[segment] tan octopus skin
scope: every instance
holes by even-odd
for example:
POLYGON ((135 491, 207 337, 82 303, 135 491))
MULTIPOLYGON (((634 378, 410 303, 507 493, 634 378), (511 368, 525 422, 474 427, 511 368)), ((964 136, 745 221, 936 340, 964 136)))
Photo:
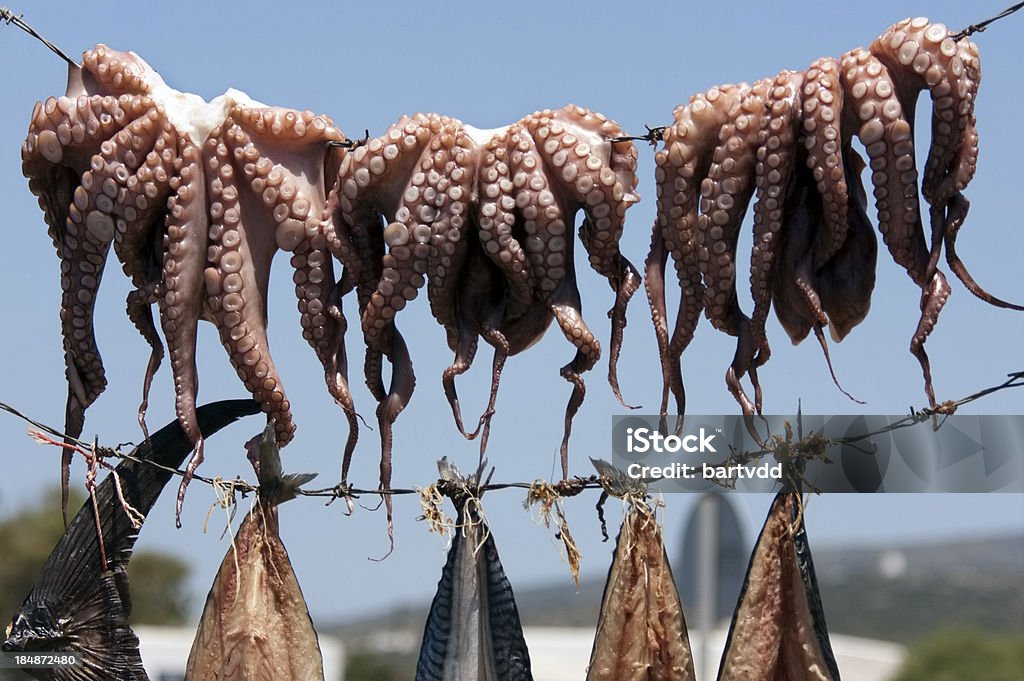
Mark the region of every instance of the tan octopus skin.
MULTIPOLYGON (((201 318, 217 323, 230 358, 247 388, 278 424, 278 441, 285 444, 294 432, 289 406, 266 344, 266 298, 270 261, 278 247, 292 252, 303 333, 323 363, 330 392, 355 425, 343 351, 344 318, 333 304, 336 286, 321 219, 326 201, 325 170, 330 143, 345 139, 325 116, 264 106, 233 89, 210 102, 169 88, 155 71, 134 53, 114 51, 102 45, 85 53, 81 66, 70 68, 67 95, 37 105, 23 150, 23 170, 39 200, 61 261, 63 296, 61 310, 69 388, 66 430, 73 438, 82 432, 85 411, 106 386, 103 368, 93 333, 93 305, 110 243, 136 287, 126 301, 129 316, 153 350, 145 378, 140 423, 144 417, 149 385, 164 353, 149 307, 158 302, 175 386, 177 415, 197 451, 187 470, 191 473, 202 459, 202 440, 194 417, 198 382, 195 353, 196 327, 201 318)), ((351 429, 346 458, 354 447, 356 431, 351 429)))
POLYGON ((610 142, 623 131, 609 119, 579 107, 569 106, 556 111, 544 110, 497 130, 480 130, 448 117, 425 113, 403 118, 382 135, 346 154, 328 204, 326 233, 331 251, 343 263, 357 291, 367 351, 366 380, 380 403, 378 411, 384 447, 382 476, 390 476, 391 426, 411 396, 416 381, 395 316, 427 285, 432 314, 445 329, 456 360, 444 375, 445 388, 459 429, 469 438, 488 428, 504 359, 536 343, 554 318, 578 353, 561 372, 575 387, 567 412, 566 442, 572 415, 582 401, 584 389, 579 374, 593 367, 600 354, 600 345, 583 320, 572 262, 572 226, 580 208, 587 216, 581 236, 592 266, 608 279, 617 297, 613 311, 612 356, 618 355, 626 304, 639 285, 639 276, 618 250, 626 208, 636 200, 636 150, 630 142, 610 142), (495 348, 491 400, 475 432, 466 433, 453 380, 470 367, 480 335, 495 348), (381 359, 386 354, 394 368, 391 386, 383 387, 381 359))
POLYGON ((716 328, 738 337, 736 354, 727 372, 727 384, 748 417, 761 410, 761 396, 756 371, 771 355, 764 327, 771 304, 795 344, 813 330, 828 358, 824 327, 839 342, 868 312, 873 285, 876 247, 865 212, 859 176, 862 163, 849 144, 856 136, 867 150, 879 229, 891 255, 922 290, 921 317, 910 347, 922 366, 930 406, 936 404, 924 345, 951 290, 937 264, 944 245, 950 267, 970 291, 993 305, 1023 309, 994 297, 975 283, 955 253, 955 238, 970 206, 961 193, 974 174, 978 151, 973 106, 981 76, 977 49, 968 39, 955 40, 945 26, 921 18, 898 22, 867 48, 853 50, 836 59, 819 59, 805 72, 786 72, 754 84, 716 87, 675 111, 675 124, 665 131, 665 148, 657 154, 658 211, 647 268, 647 288, 661 356, 664 385, 662 415, 666 413, 668 392, 674 393, 681 414, 686 404, 678 358, 689 343, 702 309, 716 328), (920 191, 931 206, 931 238, 927 239, 921 221, 913 142, 913 113, 919 91, 927 87, 933 100, 932 141, 920 191), (735 285, 737 232, 756 187, 755 224, 749 276, 755 311, 749 319, 737 304, 735 285), (671 340, 664 300, 664 268, 670 254, 683 292, 671 340), (739 380, 748 372, 756 394, 749 399, 739 380))

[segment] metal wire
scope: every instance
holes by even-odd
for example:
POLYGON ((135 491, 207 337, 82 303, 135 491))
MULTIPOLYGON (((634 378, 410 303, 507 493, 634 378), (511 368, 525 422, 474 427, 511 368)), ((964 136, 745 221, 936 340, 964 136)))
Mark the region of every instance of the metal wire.
POLYGON ((72 66, 78 68, 79 64, 53 43, 40 35, 36 30, 23 20, 21 14, 15 15, 8 7, 0 7, 0 21, 6 24, 13 24, 41 42, 54 53, 60 57, 72 66))
MULTIPOLYGON (((721 467, 739 462, 748 463, 770 456, 788 458, 813 456, 813 452, 822 452, 833 446, 846 445, 869 439, 891 431, 920 425, 932 418, 952 415, 959 407, 1007 389, 1024 387, 1024 370, 1008 374, 1008 379, 999 384, 979 390, 962 398, 945 402, 934 408, 912 409, 908 415, 880 429, 859 435, 836 438, 825 438, 815 432, 805 436, 801 431, 797 441, 780 437, 766 441, 766 446, 759 450, 733 454, 721 467)), ((298 496, 327 499, 329 503, 339 499, 352 500, 364 496, 393 496, 421 494, 421 488, 363 488, 340 483, 332 487, 309 490, 298 490, 298 496)), ((105 447, 76 440, 70 440, 82 444, 86 451, 94 452, 96 457, 129 460, 154 467, 180 477, 186 475, 184 470, 166 466, 123 452, 118 448, 105 447)), ((585 490, 604 490, 601 477, 576 477, 553 484, 553 489, 562 497, 574 496, 585 490)), ((34 420, 10 405, 0 402, 0 410, 8 412, 58 439, 62 439, 66 436, 58 430, 34 420)), ((538 481, 493 483, 488 481, 476 488, 479 493, 512 489, 531 490, 538 481)), ((258 489, 258 485, 238 477, 231 481, 235 490, 243 496, 258 489)), ((209 478, 194 474, 193 480, 215 487, 224 483, 223 478, 209 478)))
POLYGON ((969 26, 965 29, 951 36, 953 40, 958 42, 963 39, 977 33, 985 31, 989 25, 1016 12, 1024 7, 1024 2, 1020 2, 1008 8, 999 14, 993 17, 969 26))

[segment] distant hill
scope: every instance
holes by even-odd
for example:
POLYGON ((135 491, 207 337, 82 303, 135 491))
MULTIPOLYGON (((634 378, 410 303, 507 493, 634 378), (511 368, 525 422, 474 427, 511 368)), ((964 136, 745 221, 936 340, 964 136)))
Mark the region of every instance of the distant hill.
MULTIPOLYGON (((936 629, 961 626, 999 632, 1024 631, 1024 534, 989 538, 903 546, 870 546, 847 548, 815 548, 815 563, 829 627, 832 632, 909 643, 936 629)), ((579 594, 561 582, 547 586, 516 588, 516 600, 525 625, 596 627, 604 578, 583 580, 579 594)), ((429 603, 425 602, 325 628, 327 632, 343 636, 351 648, 391 646, 396 653, 410 644, 418 646, 429 603)))

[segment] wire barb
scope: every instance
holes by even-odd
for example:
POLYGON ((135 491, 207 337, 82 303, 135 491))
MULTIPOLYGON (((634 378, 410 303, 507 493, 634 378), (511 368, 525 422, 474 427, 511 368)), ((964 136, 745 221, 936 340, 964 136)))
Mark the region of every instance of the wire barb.
POLYGON ((664 132, 667 126, 658 126, 653 128, 645 124, 647 132, 644 136, 622 136, 610 138, 608 141, 612 143, 628 141, 647 141, 652 147, 656 146, 658 142, 663 141, 664 137, 664 132))
POLYGON ((1016 12, 1024 7, 1024 2, 1020 2, 1008 8, 996 16, 969 26, 963 30, 951 36, 954 41, 957 42, 976 33, 984 32, 988 27, 991 24, 1016 12))
POLYGON ((364 129, 364 138, 357 140, 347 139, 339 141, 327 141, 327 147, 345 148, 350 150, 355 149, 368 143, 370 137, 368 129, 364 129))
POLYGON ((75 68, 79 68, 79 64, 53 43, 43 37, 32 27, 24 21, 21 14, 15 15, 8 7, 0 7, 0 22, 7 24, 13 24, 41 42, 53 52, 75 68))

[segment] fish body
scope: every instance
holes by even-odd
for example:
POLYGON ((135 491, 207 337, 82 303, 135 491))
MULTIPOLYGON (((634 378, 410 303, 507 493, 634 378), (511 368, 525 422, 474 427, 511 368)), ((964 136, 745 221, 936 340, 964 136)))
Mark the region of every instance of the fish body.
POLYGON ((780 493, 774 500, 754 550, 731 626, 718 677, 718 681, 841 681, 831 647, 798 497, 792 493, 780 493))
POLYGON ((664 547, 661 530, 652 511, 642 502, 638 504, 632 503, 620 531, 613 560, 603 596, 598 626, 586 681, 692 681, 695 677, 691 651, 681 604, 664 547))
POLYGON ((416 681, 532 681, 530 661, 512 588, 505 574, 490 530, 474 509, 470 499, 459 505, 458 530, 451 546, 427 619, 415 677, 416 681))
MULTIPOLYGON (((104 569, 92 500, 88 500, 72 520, 44 565, 42 573, 9 626, 2 648, 5 652, 75 652, 82 657, 81 667, 25 669, 27 674, 45 681, 148 681, 139 652, 139 641, 127 622, 131 609, 126 568, 139 533, 120 504, 112 474, 97 487, 95 494, 106 557, 104 569)), ((126 458, 115 469, 126 502, 144 516, 150 511, 172 474, 167 470, 126 458)), ((192 444, 176 421, 153 434, 150 440, 133 449, 132 457, 177 469, 192 450, 192 444)), ((250 400, 232 400, 205 405, 197 411, 203 435, 209 436, 239 418, 259 412, 258 404, 250 400)))
POLYGON ((323 663, 316 633, 287 552, 279 536, 278 504, 293 497, 299 486, 314 477, 310 475, 282 475, 272 420, 259 443, 259 470, 260 490, 258 502, 246 516, 223 560, 207 599, 187 665, 185 678, 189 681, 324 681, 323 663))

